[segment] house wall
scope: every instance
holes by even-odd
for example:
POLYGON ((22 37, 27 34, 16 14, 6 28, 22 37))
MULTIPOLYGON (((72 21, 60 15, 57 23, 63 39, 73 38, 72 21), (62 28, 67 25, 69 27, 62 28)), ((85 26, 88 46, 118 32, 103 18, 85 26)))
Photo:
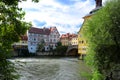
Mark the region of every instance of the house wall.
POLYGON ((89 20, 91 16, 85 16, 84 18, 84 22, 80 30, 79 29, 78 38, 78 54, 82 55, 80 57, 81 59, 85 58, 83 56, 87 54, 87 45, 88 45, 83 33, 83 32, 88 20, 89 20))
POLYGON ((68 46, 70 43, 69 39, 67 37, 65 38, 61 38, 61 40, 60 40, 63 46, 68 46))
POLYGON ((41 38, 40 36, 42 35, 32 33, 28 33, 28 49, 30 53, 35 53, 37 50, 37 44, 40 42, 41 38))
POLYGON ((52 46, 54 50, 56 47, 56 43, 60 41, 59 40, 60 35, 57 29, 58 28, 54 28, 50 34, 49 36, 50 46, 52 46))
POLYGON ((71 45, 78 45, 78 37, 73 37, 70 42, 71 45))
MULTIPOLYGON (((57 42, 59 41, 59 37, 60 35, 56 27, 52 27, 55 29, 48 34, 44 33, 42 34, 30 33, 28 31, 28 48, 29 52, 33 53, 37 53, 36 52, 38 48, 38 44, 40 44, 43 39, 45 43, 44 45, 45 51, 49 51, 50 49, 49 50, 50 44, 53 48, 57 48, 55 47, 57 42)), ((45 28, 44 27, 44 29, 45 29, 45 28)))

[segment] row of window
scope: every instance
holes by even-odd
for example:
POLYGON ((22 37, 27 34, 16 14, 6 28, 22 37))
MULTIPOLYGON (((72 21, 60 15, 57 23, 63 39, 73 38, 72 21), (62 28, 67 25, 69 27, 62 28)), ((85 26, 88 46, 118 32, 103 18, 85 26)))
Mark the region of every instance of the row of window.
POLYGON ((59 36, 57 35, 43 35, 39 34, 29 33, 29 36, 40 37, 48 37, 59 38, 59 36))
MULTIPOLYGON (((39 40, 35 38, 31 38, 31 40, 29 37, 29 41, 41 41, 41 39, 39 39, 39 40)), ((59 40, 57 39, 50 39, 50 42, 57 42, 59 40)), ((45 42, 49 42, 49 40, 48 39, 44 39, 45 42)))
POLYGON ((73 40, 78 40, 78 38, 73 38, 73 40))
POLYGON ((84 42, 83 40, 78 42, 81 44, 85 43, 84 42))
MULTIPOLYGON (((47 41, 50 39, 48 38, 41 38, 29 37, 29 41, 41 41, 39 40, 43 39, 47 41)), ((50 40, 54 41, 58 40, 58 38, 51 38, 50 40)))
POLYGON ((60 38, 59 37, 58 35, 50 35, 50 37, 56 38, 60 38))
POLYGON ((38 36, 41 37, 45 36, 46 37, 48 35, 43 35, 39 34, 29 33, 29 36, 36 36, 34 37, 38 36))
POLYGON ((82 50, 86 51, 86 48, 79 48, 79 50, 82 50))
POLYGON ((49 39, 51 40, 47 40, 47 42, 58 42, 58 39, 49 39))
POLYGON ((62 45, 68 45, 70 43, 62 43, 62 45))
POLYGON ((71 44, 78 44, 78 42, 71 42, 71 44))

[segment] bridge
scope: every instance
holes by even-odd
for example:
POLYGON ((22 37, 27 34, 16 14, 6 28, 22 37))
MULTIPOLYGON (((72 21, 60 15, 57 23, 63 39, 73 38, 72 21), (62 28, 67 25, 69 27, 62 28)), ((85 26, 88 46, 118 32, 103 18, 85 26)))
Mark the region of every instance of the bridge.
POLYGON ((75 56, 79 56, 78 51, 78 45, 71 45, 69 46, 68 47, 68 48, 66 52, 66 55, 75 56))

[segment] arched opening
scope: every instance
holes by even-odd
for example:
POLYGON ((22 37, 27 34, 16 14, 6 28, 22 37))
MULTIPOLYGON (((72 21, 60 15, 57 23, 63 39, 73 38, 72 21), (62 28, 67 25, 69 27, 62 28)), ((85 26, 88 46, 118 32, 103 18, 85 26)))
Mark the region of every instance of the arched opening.
POLYGON ((73 56, 78 57, 79 56, 78 51, 78 49, 76 48, 72 48, 74 49, 71 49, 67 52, 67 56, 73 56))

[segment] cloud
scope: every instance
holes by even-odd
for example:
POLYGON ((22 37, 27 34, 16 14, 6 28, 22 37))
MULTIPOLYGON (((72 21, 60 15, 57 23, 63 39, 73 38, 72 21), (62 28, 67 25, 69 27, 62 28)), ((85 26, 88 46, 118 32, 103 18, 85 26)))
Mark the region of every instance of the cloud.
POLYGON ((63 5, 72 5, 76 3, 76 1, 74 0, 54 0, 57 2, 63 5))
POLYGON ((61 33, 59 34, 65 33, 69 33, 67 32, 73 33, 77 33, 80 28, 83 22, 82 16, 83 17, 88 14, 91 10, 95 8, 95 0, 40 0, 40 2, 38 3, 32 3, 31 0, 27 0, 26 2, 19 3, 19 7, 24 8, 22 9, 26 12, 25 19, 25 20, 29 22, 29 21, 32 22, 33 26, 37 27, 41 27, 45 26, 48 27, 52 26, 56 26, 58 30, 61 33))
POLYGON ((25 8, 27 9, 23 8, 27 11, 25 12, 39 12, 39 9, 31 8, 25 8))
POLYGON ((44 21, 33 20, 33 22, 34 22, 36 26, 40 26, 40 27, 45 25, 47 23, 44 21))

